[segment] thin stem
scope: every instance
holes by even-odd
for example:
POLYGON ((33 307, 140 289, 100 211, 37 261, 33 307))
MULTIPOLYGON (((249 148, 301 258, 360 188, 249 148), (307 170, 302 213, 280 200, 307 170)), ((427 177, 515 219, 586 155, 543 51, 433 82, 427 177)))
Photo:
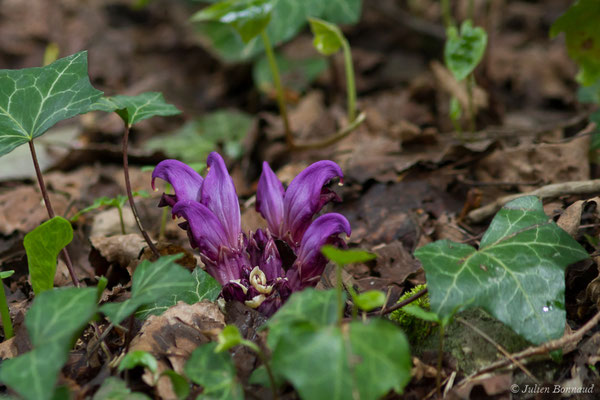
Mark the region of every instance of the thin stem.
POLYGON ((4 338, 5 340, 9 339, 14 336, 12 324, 4 287, 2 280, 0 280, 0 313, 2 321, 4 332, 4 338))
POLYGON ((439 339, 438 354, 437 366, 436 383, 436 387, 439 399, 441 396, 441 380, 442 366, 443 358, 444 336, 444 325, 440 323, 439 327, 440 335, 439 339))
POLYGON ((119 216, 120 222, 121 231, 122 235, 125 235, 126 233, 125 226, 124 222, 123 213, 122 207, 118 206, 117 208, 119 216))
POLYGON ((428 293, 428 289, 426 288, 411 296, 403 301, 396 304, 379 312, 378 314, 382 315, 390 313, 407 305, 415 301, 421 297, 428 293))
POLYGON ((336 264, 336 287, 337 295, 338 317, 338 325, 341 326, 344 315, 343 293, 342 272, 342 266, 336 264))
POLYGON ((257 353, 259 357, 263 363, 267 372, 271 386, 274 400, 278 400, 278 396, 276 383, 273 372, 267 359, 263 352, 259 349, 257 353))
POLYGON ((125 130, 123 138, 122 150, 123 154, 123 161, 124 175, 127 195, 128 197, 129 203, 137 225, 140 231, 148 245, 156 257, 160 257, 160 253, 141 224, 135 204, 131 188, 128 165, 128 139, 130 130, 130 126, 125 122, 125 130))
POLYGON ((454 26, 454 22, 452 18, 450 7, 450 3, 449 0, 441 0, 442 13, 446 29, 450 27, 454 26))
POLYGON ((270 40, 265 29, 261 33, 261 34, 267 57, 268 62, 276 89, 277 101, 280 114, 283 121, 286 140, 286 142, 291 149, 293 146, 293 137, 290 126, 287 111, 285 100, 285 96, 282 85, 278 66, 270 40))
POLYGON ((347 40, 345 38, 342 42, 343 51, 346 77, 348 110, 347 109, 348 117, 348 122, 351 123, 355 120, 356 114, 356 95, 355 78, 352 58, 351 49, 347 40))
POLYGON ((367 115, 363 112, 350 124, 326 139, 321 141, 298 144, 296 143, 292 143, 292 150, 301 150, 318 149, 326 147, 342 139, 347 136, 365 121, 367 115))
MULTIPOLYGON (((28 142, 36 175, 40 189, 47 211, 48 215, 50 219, 54 218, 55 213, 51 204, 50 199, 48 193, 38 161, 33 141, 33 138, 28 142)), ((66 247, 62 249, 62 255, 75 287, 79 287, 80 285, 79 281, 76 275, 68 252, 66 247)))
POLYGON ((467 78, 467 89, 469 114, 470 124, 470 128, 471 134, 474 134, 476 129, 475 112, 474 102, 473 98, 474 78, 473 72, 467 78))

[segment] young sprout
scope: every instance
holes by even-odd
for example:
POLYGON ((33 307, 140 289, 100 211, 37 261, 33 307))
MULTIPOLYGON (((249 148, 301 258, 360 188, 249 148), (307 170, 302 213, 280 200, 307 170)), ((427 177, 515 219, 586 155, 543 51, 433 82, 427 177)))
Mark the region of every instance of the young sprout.
MULTIPOLYGON (((2 324, 4 329, 4 336, 5 340, 9 339, 14 336, 12 323, 11 320, 7 301, 3 283, 0 282, 0 315, 2 320, 2 324)), ((13 275, 15 271, 13 270, 0 272, 0 280, 7 278, 13 275)))

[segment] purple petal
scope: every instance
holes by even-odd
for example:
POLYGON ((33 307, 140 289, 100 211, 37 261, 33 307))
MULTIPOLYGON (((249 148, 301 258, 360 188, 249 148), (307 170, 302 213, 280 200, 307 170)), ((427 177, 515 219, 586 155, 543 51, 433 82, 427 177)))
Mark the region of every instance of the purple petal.
POLYGON ((155 191, 155 179, 158 178, 165 180, 173 186, 176 197, 176 201, 189 200, 200 201, 200 196, 203 179, 197 172, 187 165, 177 160, 169 159, 161 162, 156 166, 152 174, 152 187, 155 191))
POLYGON ((270 231, 276 236, 280 238, 283 236, 282 227, 284 209, 283 200, 285 191, 283 186, 266 161, 263 164, 263 169, 258 184, 256 196, 256 210, 267 220, 270 231))
POLYGON ((345 217, 340 214, 334 213, 329 213, 319 217, 309 226, 304 235, 301 242, 298 254, 298 258, 287 274, 291 286, 294 290, 298 290, 298 285, 302 288, 309 286, 315 286, 327 263, 320 250, 323 245, 342 241, 337 235, 344 232, 349 237, 351 233, 351 228, 349 223, 345 217))
POLYGON ((213 213, 213 212, 201 203, 194 201, 184 200, 186 201, 179 201, 173 208, 173 214, 181 216, 187 220, 188 226, 188 233, 193 238, 192 245, 196 245, 201 253, 211 259, 217 261, 219 254, 219 249, 223 246, 228 246, 226 233, 221 223, 213 213))
POLYGON ((233 181, 227 170, 225 163, 221 156, 215 152, 211 152, 207 159, 207 163, 209 170, 202 186, 202 203, 210 209, 221 223, 225 231, 231 248, 240 248, 241 224, 240 210, 238 199, 233 181))
POLYGON ((248 284, 247 278, 252 268, 249 263, 248 257, 245 253, 225 247, 221 247, 220 250, 218 260, 214 269, 207 268, 207 272, 216 279, 224 286, 227 282, 244 280, 244 285, 250 289, 253 289, 248 284))
POLYGON ((275 242, 269 234, 268 236, 260 229, 258 229, 251 238, 247 249, 250 256, 250 262, 253 267, 258 266, 264 273, 268 282, 274 281, 279 277, 285 277, 285 272, 282 267, 282 262, 275 242))
POLYGON ((314 163, 305 169, 297 176, 293 180, 287 190, 284 197, 285 223, 287 228, 291 233, 291 237, 293 241, 292 245, 296 245, 300 242, 312 219, 315 213, 319 212, 326 203, 336 198, 335 194, 328 190, 322 190, 324 186, 332 179, 336 177, 344 178, 340 167, 332 161, 325 160, 314 163))

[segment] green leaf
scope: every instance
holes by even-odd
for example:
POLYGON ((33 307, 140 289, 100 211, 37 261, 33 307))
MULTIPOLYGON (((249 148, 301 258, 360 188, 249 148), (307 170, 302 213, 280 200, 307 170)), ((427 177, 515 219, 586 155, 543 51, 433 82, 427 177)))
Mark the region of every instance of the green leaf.
POLYGON ((172 293, 184 292, 193 290, 194 284, 191 275, 187 270, 175 263, 175 260, 181 257, 180 253, 175 255, 164 256, 152 263, 146 260, 139 264, 132 278, 131 298, 121 303, 112 303, 104 304, 100 309, 111 321, 114 324, 118 324, 124 319, 136 311, 141 306, 153 303, 162 297, 174 295, 172 293))
POLYGON ((216 352, 221 352, 226 351, 242 343, 243 339, 236 325, 228 325, 218 334, 218 345, 215 349, 216 352))
POLYGON ((92 104, 102 96, 102 92, 93 88, 89 81, 87 67, 87 52, 83 51, 56 61, 48 66, 15 70, 0 70, 0 156, 8 153, 18 146, 40 136, 56 123, 60 121, 92 110, 92 104))
POLYGON ((298 292, 293 293, 288 300, 268 321, 269 334, 267 340, 270 348, 274 349, 280 338, 286 335, 289 327, 292 323, 299 321, 306 322, 315 326, 328 325, 337 322, 337 294, 335 290, 328 290, 318 291, 312 288, 308 288, 298 292))
POLYGON ((460 35, 455 27, 448 28, 447 33, 447 39, 444 50, 445 63, 457 81, 462 81, 474 70, 481 60, 484 54, 487 43, 487 34, 483 28, 479 27, 473 27, 471 20, 465 20, 460 27, 460 35))
POLYGON ((184 368, 185 375, 194 382, 204 388, 203 395, 207 398, 236 399, 244 399, 243 389, 237 379, 235 367, 229 353, 225 352, 216 353, 215 350, 217 344, 213 342, 198 347, 191 355, 184 368))
MULTIPOLYGON (((70 220, 73 224, 75 222, 84 214, 97 209, 104 206, 118 208, 122 209, 128 200, 127 196, 122 195, 118 195, 113 198, 109 198, 105 196, 98 198, 94 200, 93 204, 77 212, 70 220)), ((148 198, 149 194, 145 191, 141 190, 142 191, 135 191, 132 193, 133 197, 139 197, 148 198)))
POLYGON ((171 295, 165 295, 155 301, 141 307, 136 313, 136 317, 140 319, 145 319, 152 315, 159 315, 166 311, 169 307, 176 305, 180 301, 190 304, 194 304, 203 300, 215 301, 221 292, 221 286, 216 280, 200 267, 197 267, 192 273, 192 279, 193 285, 191 289, 186 291, 181 291, 178 287, 171 295))
POLYGON ((401 393, 410 379, 411 362, 408 342, 400 329, 385 320, 372 320, 367 323, 352 322, 344 332, 336 325, 321 326, 317 327, 307 323, 295 323, 289 327, 289 334, 281 339, 272 356, 272 367, 290 381, 303 399, 330 400, 355 398, 366 399, 378 399, 391 390, 401 393))
POLYGON ((562 336, 566 320, 564 301, 565 282, 564 273, 566 266, 588 257, 586 251, 572 238, 544 214, 542 203, 535 196, 525 196, 509 202, 496 215, 481 241, 479 251, 471 246, 446 240, 438 241, 417 249, 415 255, 422 263, 426 273, 432 311, 443 317, 452 313, 457 306, 469 303, 469 307, 481 307, 529 341, 539 344, 562 336))
POLYGON ((192 16, 191 20, 195 22, 210 21, 216 21, 230 25, 238 32, 245 44, 261 33, 266 27, 270 21, 274 0, 224 0, 203 9, 192 16))
POLYGON ((92 400, 149 400, 151 399, 144 394, 140 393, 133 393, 127 386, 125 382, 115 377, 108 377, 103 383, 94 396, 92 400))
POLYGON ((212 151, 218 150, 219 146, 223 146, 225 154, 232 159, 240 159, 244 153, 243 142, 252 125, 253 119, 250 115, 236 110, 219 110, 187 123, 180 129, 171 134, 151 139, 145 145, 147 149, 163 151, 169 157, 178 159, 189 164, 205 158, 212 151))
POLYGON ((413 304, 409 304, 401 308, 406 313, 412 315, 423 320, 436 323, 440 323, 441 320, 437 314, 433 312, 425 310, 417 305, 413 304))
POLYGON ((102 276, 98 279, 98 283, 96 289, 97 296, 97 300, 100 301, 101 298, 104 290, 106 289, 108 283, 108 279, 104 276, 102 276))
POLYGON ((156 374, 158 367, 158 363, 155 357, 150 353, 146 351, 140 350, 136 350, 128 353, 125 356, 121 361, 119 365, 118 370, 120 372, 138 367, 146 368, 152 372, 156 374))
POLYGON ((1 271, 0 274, 0 279, 5 279, 13 275, 15 272, 14 270, 11 270, 7 271, 1 271))
POLYGON ((353 249, 344 250, 330 245, 326 245, 321 248, 321 252, 325 255, 326 258, 340 265, 346 265, 356 263, 363 263, 372 260, 376 258, 376 254, 361 250, 353 249))
POLYGON ((52 288, 56 271, 57 259, 59 252, 68 244, 73 240, 73 230, 70 222, 60 216, 56 216, 40 225, 32 231, 25 235, 24 244, 27 256, 31 282, 34 292, 37 295, 52 288))
POLYGON ((450 100, 449 117, 450 115, 451 120, 455 121, 459 121, 461 117, 462 113, 462 109, 460 103, 456 97, 452 96, 450 100))
POLYGON ((170 116, 182 113, 174 106, 165 102, 162 94, 158 92, 146 92, 135 96, 131 96, 119 95, 102 99, 93 106, 95 110, 110 112, 115 111, 129 127, 140 121, 156 116, 170 116))
POLYGON ((314 36, 313 45, 322 54, 328 56, 338 52, 342 47, 346 41, 340 29, 336 25, 317 18, 309 18, 310 27, 314 36))
POLYGON ((383 306, 385 302, 386 296, 383 292, 376 290, 371 290, 359 294, 354 297, 353 300, 357 307, 365 311, 370 311, 376 308, 383 306))
MULTIPOLYGON (((308 17, 323 18, 332 23, 356 23, 360 16, 361 0, 305 0, 301 1, 295 0, 276 0, 271 13, 271 19, 267 27, 267 35, 274 46, 281 44, 293 38, 304 28, 308 17)), ((248 60, 265 50, 260 37, 254 38, 246 44, 234 28, 226 24, 215 22, 203 22, 197 25, 197 29, 200 34, 208 38, 211 47, 221 59, 227 62, 238 62, 248 60)))
MULTIPOLYGON (((280 53, 276 53, 275 56, 281 77, 282 82, 284 87, 291 89, 297 92, 302 92, 306 90, 312 82, 316 80, 322 72, 326 70, 328 66, 326 59, 320 57, 296 59, 289 58, 280 53)), ((262 56, 253 64, 253 78, 255 86, 262 91, 271 94, 275 89, 273 79, 266 56, 262 56)))
POLYGON ((96 311, 96 292, 94 288, 63 288, 46 291, 35 297, 34 301, 24 320, 34 349, 18 357, 3 362, 0 368, 0 380, 27 400, 46 400, 52 397, 58 374, 63 365, 67 361, 68 351, 75 338, 83 328, 92 318, 96 311))
POLYGON ((178 399, 182 400, 187 398, 189 394, 190 390, 190 386, 186 378, 172 370, 165 370, 161 375, 169 377, 171 381, 174 391, 178 399))
POLYGON ((560 17, 555 21, 551 28, 550 33, 552 38, 563 32, 565 33, 567 49, 570 57, 579 65, 580 69, 577 80, 585 86, 593 85, 600 77, 600 32, 598 29, 597 24, 600 17, 600 3, 596 0, 578 0, 560 17))

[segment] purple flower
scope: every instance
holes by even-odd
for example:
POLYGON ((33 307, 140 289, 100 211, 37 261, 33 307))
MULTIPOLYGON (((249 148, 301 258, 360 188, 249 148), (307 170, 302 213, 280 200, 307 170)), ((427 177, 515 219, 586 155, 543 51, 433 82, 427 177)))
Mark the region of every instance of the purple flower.
POLYGON ((313 164, 300 173, 292 182, 286 191, 267 163, 263 163, 263 172, 258 183, 256 208, 269 223, 267 231, 259 230, 246 236, 241 230, 239 203, 233 182, 220 155, 214 152, 207 158, 208 174, 204 179, 190 167, 176 160, 166 160, 157 165, 152 176, 153 189, 156 177, 169 182, 174 188, 175 195, 163 195, 160 206, 171 206, 173 215, 186 219, 180 226, 187 231, 192 246, 198 249, 209 273, 223 285, 222 294, 226 300, 235 299, 268 315, 272 315, 287 299, 293 291, 316 285, 326 265, 326 261, 319 249, 325 244, 344 245, 344 241, 337 236, 343 232, 349 237, 351 233, 349 222, 342 215, 334 213, 325 214, 313 221, 313 217, 331 200, 339 200, 338 196, 324 186, 334 178, 343 176, 340 167, 332 161, 321 161, 313 164), (276 240, 284 241, 294 255, 290 265, 285 271, 276 240))

